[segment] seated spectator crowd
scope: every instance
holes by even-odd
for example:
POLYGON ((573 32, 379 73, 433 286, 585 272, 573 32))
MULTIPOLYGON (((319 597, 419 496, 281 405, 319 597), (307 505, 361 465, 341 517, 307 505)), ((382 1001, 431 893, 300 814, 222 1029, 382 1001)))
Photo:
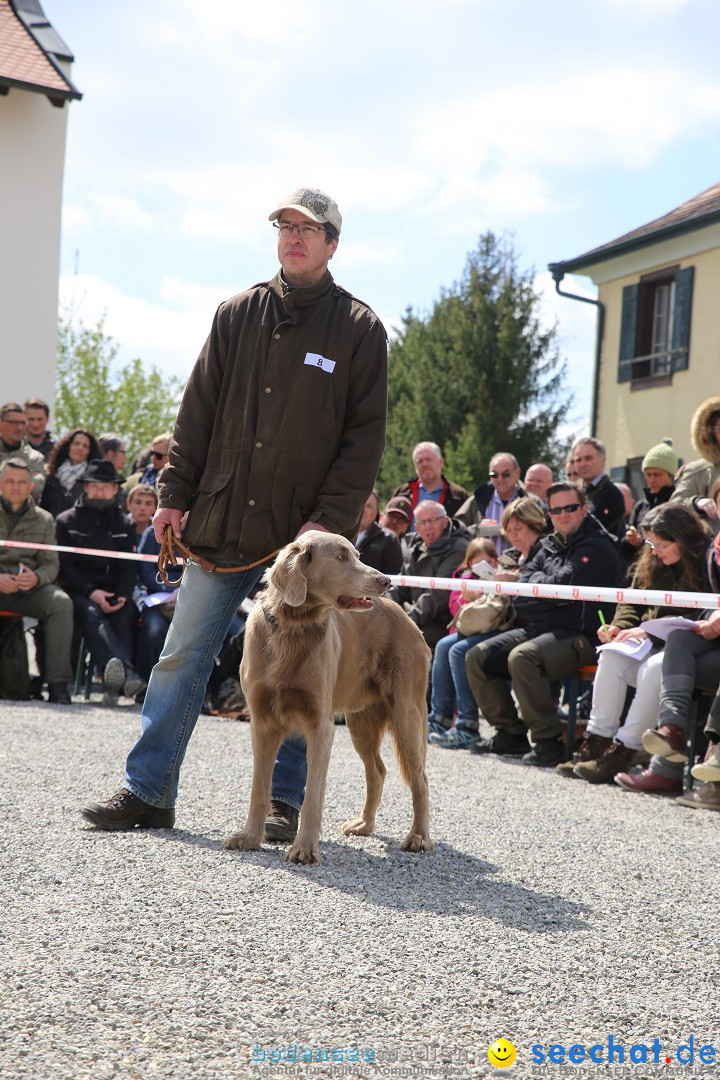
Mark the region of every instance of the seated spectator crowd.
MULTIPOLYGON (((513 453, 499 449, 489 458, 487 479, 470 492, 447 477, 441 447, 421 441, 411 453, 415 476, 382 499, 376 490, 367 498, 356 542, 359 558, 384 573, 416 579, 410 585, 394 585, 388 593, 419 627, 433 654, 428 694, 428 742, 435 748, 514 757, 590 783, 614 783, 628 791, 675 795, 681 805, 720 811, 720 611, 554 599, 543 594, 510 598, 467 590, 469 580, 486 579, 543 585, 625 587, 664 593, 720 591, 720 396, 702 403, 691 423, 698 459, 681 466, 669 439, 649 448, 643 460, 644 498, 636 500, 628 485, 613 483, 605 469, 606 449, 596 437, 580 437, 559 467, 536 461, 523 470, 513 453), (588 666, 595 671, 582 739, 568 760, 565 733, 568 681, 588 666), (705 700, 704 761, 689 762, 692 715, 697 698, 705 700), (688 624, 667 634, 648 620, 683 615, 688 624), (458 578, 456 591, 436 588, 437 578, 458 578), (701 784, 684 791, 683 775, 688 769, 701 784)), ((39 398, 0 406, 0 539, 42 545, 36 548, 0 547, 0 610, 37 621, 35 658, 51 703, 68 704, 80 640, 111 704, 122 696, 139 702, 164 644, 177 593, 173 584, 158 584, 155 565, 114 556, 138 552, 156 556, 159 548, 150 522, 157 507, 157 481, 170 451, 171 433, 161 433, 127 471, 124 437, 76 428, 57 438, 47 428, 49 409, 39 398)), ((228 640, 228 662, 221 672, 236 674, 244 621, 240 612, 228 640)))

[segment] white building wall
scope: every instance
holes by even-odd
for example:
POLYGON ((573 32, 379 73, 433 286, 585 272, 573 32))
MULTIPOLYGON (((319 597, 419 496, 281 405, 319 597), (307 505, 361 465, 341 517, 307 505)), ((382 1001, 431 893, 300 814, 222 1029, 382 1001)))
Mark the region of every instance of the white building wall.
POLYGON ((41 396, 54 407, 55 379, 62 189, 66 133, 69 103, 60 108, 53 106, 44 94, 11 88, 7 95, 0 95, 0 403, 10 400, 24 401, 29 396, 41 396))

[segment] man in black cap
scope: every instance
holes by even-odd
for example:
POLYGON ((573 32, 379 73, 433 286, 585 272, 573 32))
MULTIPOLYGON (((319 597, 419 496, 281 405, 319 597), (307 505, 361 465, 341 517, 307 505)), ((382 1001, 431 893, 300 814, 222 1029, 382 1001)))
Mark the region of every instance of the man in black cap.
MULTIPOLYGON (((62 552, 60 559, 60 579, 73 602, 75 619, 82 633, 94 663, 103 673, 107 704, 115 704, 120 693, 133 698, 145 688, 145 682, 133 671, 133 635, 138 613, 131 597, 137 577, 135 562, 128 560, 62 552)), ((116 497, 123 478, 110 460, 90 461, 83 485, 84 491, 74 506, 56 517, 58 545, 104 551, 133 552, 135 542, 135 528, 132 519, 117 504, 116 497)))

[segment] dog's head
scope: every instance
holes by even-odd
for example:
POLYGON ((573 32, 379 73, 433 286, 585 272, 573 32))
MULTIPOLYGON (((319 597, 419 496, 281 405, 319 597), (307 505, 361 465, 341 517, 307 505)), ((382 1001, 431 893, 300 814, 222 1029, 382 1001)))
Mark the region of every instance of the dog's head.
POLYGON ((361 562, 353 545, 341 536, 329 533, 310 531, 283 549, 266 575, 267 584, 279 593, 281 600, 292 608, 306 605, 331 607, 343 610, 368 610, 372 608, 372 597, 383 596, 390 584, 390 579, 361 562))

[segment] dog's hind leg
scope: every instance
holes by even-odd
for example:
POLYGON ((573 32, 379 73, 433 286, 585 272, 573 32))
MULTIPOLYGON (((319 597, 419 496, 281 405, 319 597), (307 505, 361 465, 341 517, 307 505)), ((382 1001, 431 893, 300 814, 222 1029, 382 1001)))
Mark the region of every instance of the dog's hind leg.
POLYGON ((404 781, 410 787, 413 809, 413 822, 409 833, 401 845, 401 849, 414 852, 434 850, 434 845, 430 837, 429 826, 429 788, 425 769, 426 751, 426 725, 425 710, 409 706, 396 710, 392 729, 398 762, 404 781))
POLYGON ((249 811, 244 829, 227 837, 223 846, 231 849, 254 850, 260 847, 264 838, 264 824, 269 810, 272 773, 279 746, 283 737, 283 732, 272 718, 264 717, 258 721, 251 719, 251 739, 253 755, 253 771, 249 811))
POLYGON ((294 843, 285 854, 285 861, 304 864, 321 864, 322 860, 318 848, 327 775, 334 736, 334 725, 329 706, 327 719, 311 721, 304 730, 307 744, 307 780, 305 797, 301 808, 298 833, 294 843))
POLYGON ((341 828, 345 835, 370 835, 374 830, 376 814, 380 803, 386 774, 386 769, 380 754, 380 747, 388 724, 381 706, 373 705, 359 712, 346 714, 346 723, 355 749, 363 762, 365 768, 366 788, 365 803, 359 816, 344 822, 341 828))

